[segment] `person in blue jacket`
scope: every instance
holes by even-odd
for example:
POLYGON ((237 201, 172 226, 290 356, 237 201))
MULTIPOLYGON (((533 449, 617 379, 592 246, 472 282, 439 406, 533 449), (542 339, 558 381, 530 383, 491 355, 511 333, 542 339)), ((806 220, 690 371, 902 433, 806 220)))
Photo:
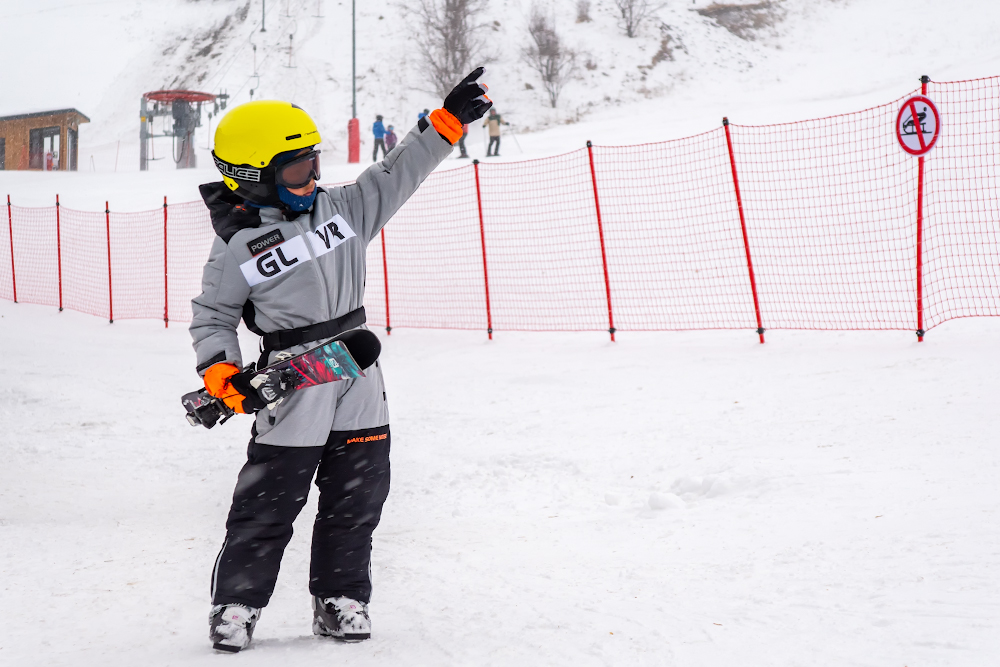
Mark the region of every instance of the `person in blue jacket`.
POLYGON ((384 158, 387 153, 384 140, 386 133, 387 133, 382 121, 384 116, 377 114, 376 121, 373 125, 372 129, 374 137, 373 162, 376 162, 379 149, 381 147, 384 158))

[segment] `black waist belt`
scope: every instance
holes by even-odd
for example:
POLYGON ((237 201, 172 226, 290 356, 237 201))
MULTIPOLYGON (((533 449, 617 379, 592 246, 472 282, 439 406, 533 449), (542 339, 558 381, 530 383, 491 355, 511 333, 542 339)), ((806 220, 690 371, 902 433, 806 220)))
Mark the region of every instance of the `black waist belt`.
POLYGON ((340 317, 323 322, 287 330, 265 333, 262 338, 262 344, 264 356, 270 351, 283 350, 299 345, 335 336, 366 323, 366 314, 363 306, 340 317))

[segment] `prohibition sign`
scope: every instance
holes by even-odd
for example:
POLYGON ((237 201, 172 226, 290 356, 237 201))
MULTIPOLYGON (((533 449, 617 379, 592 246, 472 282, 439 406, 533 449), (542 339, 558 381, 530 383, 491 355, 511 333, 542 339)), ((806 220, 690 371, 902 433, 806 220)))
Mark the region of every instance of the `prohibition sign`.
POLYGON ((940 115, 935 105, 927 96, 918 95, 905 100, 897 116, 896 123, 896 134, 898 142, 904 151, 913 156, 922 156, 928 153, 934 146, 940 135, 940 115))

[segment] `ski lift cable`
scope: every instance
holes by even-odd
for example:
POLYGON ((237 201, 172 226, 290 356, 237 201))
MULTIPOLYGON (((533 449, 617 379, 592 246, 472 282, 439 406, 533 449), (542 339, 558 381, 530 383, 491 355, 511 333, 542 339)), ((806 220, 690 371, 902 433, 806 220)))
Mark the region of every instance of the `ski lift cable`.
MULTIPOLYGON (((216 73, 208 79, 211 83, 209 87, 213 88, 221 84, 222 80, 229 71, 237 59, 247 47, 244 43, 230 59, 228 63, 224 63, 216 73)), ((262 23, 260 21, 256 21, 251 29, 250 37, 262 23)), ((274 11, 274 2, 271 9, 265 11, 264 17, 266 18, 270 13, 274 11)))
MULTIPOLYGON (((259 85, 260 80, 262 77, 258 72, 249 76, 235 93, 232 93, 230 97, 234 99, 238 94, 244 90, 251 79, 256 78, 257 82, 254 86, 255 90, 259 85)), ((258 64, 259 67, 266 63, 269 58, 274 54, 275 50, 272 49, 268 51, 262 60, 258 64)))
POLYGON ((255 89, 259 88, 260 75, 250 75, 246 80, 236 92, 231 95, 231 98, 235 99, 246 87, 250 80, 256 78, 258 82, 252 87, 255 89))
MULTIPOLYGON (((259 73, 259 71, 262 67, 276 51, 281 52, 287 52, 287 47, 279 47, 275 48, 264 48, 265 54, 261 60, 256 63, 258 71, 254 74, 250 76, 236 92, 231 94, 230 97, 233 98, 245 89, 247 84, 251 77, 252 79, 255 75, 258 79, 258 83, 261 76, 259 73)), ((288 22, 289 21, 285 21, 283 26, 279 26, 279 30, 283 32, 287 30, 288 22)), ((295 34, 297 31, 297 22, 293 17, 292 21, 295 23, 295 28, 291 34, 295 34)), ((223 73, 223 77, 231 68, 232 63, 230 63, 230 67, 225 70, 227 71, 223 73)), ((218 84, 215 85, 221 85, 221 78, 218 84)), ((245 48, 245 44, 241 49, 245 48)), ((248 43, 253 43, 248 40, 248 43)), ((256 84, 254 87, 257 88, 256 84)))
MULTIPOLYGON (((255 77, 259 80, 263 77, 259 73, 259 71, 262 67, 276 52, 280 55, 288 52, 288 47, 280 47, 268 49, 262 59, 257 63, 258 67, 258 72, 249 76, 235 93, 231 93, 231 97, 234 98, 245 89, 249 80, 255 77)), ((297 22, 295 22, 295 30, 293 30, 292 34, 297 34, 297 22)), ((253 87, 256 88, 257 84, 253 87)), ((286 21, 286 27, 288 25, 286 21)), ((292 20, 295 21, 294 17, 292 20)))

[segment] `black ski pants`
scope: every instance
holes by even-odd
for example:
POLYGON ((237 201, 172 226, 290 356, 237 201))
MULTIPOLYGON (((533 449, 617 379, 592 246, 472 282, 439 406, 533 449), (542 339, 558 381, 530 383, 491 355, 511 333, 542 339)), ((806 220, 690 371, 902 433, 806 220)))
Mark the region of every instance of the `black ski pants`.
POLYGON ((266 606, 274 590, 283 552, 293 534, 292 523, 306 502, 313 475, 320 494, 313 531, 309 591, 322 598, 343 596, 367 603, 371 595, 370 562, 373 531, 378 524, 390 484, 390 426, 364 430, 333 432, 323 447, 280 447, 250 442, 247 461, 239 475, 226 527, 226 540, 218 555, 212 577, 212 604, 239 603, 259 608, 266 606))
POLYGON ((377 158, 379 149, 380 147, 384 158, 387 154, 384 139, 380 138, 376 138, 374 141, 373 158, 373 162, 377 161, 377 158))
POLYGON ((500 136, 491 136, 489 140, 488 148, 487 152, 487 156, 498 156, 499 149, 500 143, 500 136))

